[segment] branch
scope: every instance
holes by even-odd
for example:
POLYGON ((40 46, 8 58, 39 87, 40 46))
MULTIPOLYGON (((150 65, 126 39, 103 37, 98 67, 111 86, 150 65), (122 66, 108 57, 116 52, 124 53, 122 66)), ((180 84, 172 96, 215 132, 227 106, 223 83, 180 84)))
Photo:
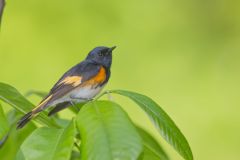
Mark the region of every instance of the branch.
POLYGON ((5 4, 5 0, 0 0, 0 27, 1 25, 2 16, 5 4))

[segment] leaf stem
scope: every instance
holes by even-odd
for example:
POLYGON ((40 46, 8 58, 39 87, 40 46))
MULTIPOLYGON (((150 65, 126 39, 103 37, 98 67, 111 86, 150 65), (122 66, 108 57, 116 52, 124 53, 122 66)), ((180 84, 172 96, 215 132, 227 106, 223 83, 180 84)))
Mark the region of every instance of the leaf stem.
MULTIPOLYGON (((113 90, 107 90, 105 91, 95 98, 95 100, 98 100, 99 99, 106 94, 114 93, 111 91, 113 90)), ((109 96, 109 100, 113 99, 111 98, 113 97, 109 96)))

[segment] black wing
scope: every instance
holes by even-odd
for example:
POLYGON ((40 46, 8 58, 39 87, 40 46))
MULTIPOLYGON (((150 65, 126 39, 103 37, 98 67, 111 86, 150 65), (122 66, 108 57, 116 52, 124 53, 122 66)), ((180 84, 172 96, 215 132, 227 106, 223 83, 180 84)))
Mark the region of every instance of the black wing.
POLYGON ((81 78, 81 83, 82 83, 90 79, 96 75, 99 71, 100 69, 100 65, 95 64, 84 61, 84 62, 81 63, 75 66, 65 73, 58 81, 53 87, 50 92, 49 94, 52 94, 60 90, 58 89, 61 88, 67 84, 69 84, 67 83, 63 83, 64 81, 65 80, 70 77, 76 77, 76 79, 70 80, 68 81, 69 83, 70 84, 76 83, 77 85, 77 82, 73 80, 77 80, 77 78, 78 76, 80 80, 81 78))
POLYGON ((44 106, 41 107, 42 109, 53 101, 62 97, 80 85, 84 82, 90 79, 96 75, 97 75, 101 67, 100 65, 95 64, 84 61, 84 62, 81 63, 75 66, 65 73, 58 81, 50 91, 50 92, 47 97, 42 100, 40 104, 45 103, 44 106))

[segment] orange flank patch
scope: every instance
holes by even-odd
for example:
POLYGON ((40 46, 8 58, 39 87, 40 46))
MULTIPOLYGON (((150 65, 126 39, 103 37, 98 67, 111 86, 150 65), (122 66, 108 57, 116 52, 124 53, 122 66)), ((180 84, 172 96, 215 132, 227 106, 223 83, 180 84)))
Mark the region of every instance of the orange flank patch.
POLYGON ((92 79, 91 80, 95 81, 97 83, 101 83, 105 81, 106 77, 106 71, 104 67, 101 67, 99 73, 92 79))
POLYGON ((97 75, 84 83, 84 85, 97 85, 103 83, 106 79, 106 71, 104 67, 101 67, 97 75))
POLYGON ((63 83, 66 84, 70 84, 74 86, 75 87, 79 85, 80 83, 81 85, 81 79, 83 79, 79 76, 71 76, 67 77, 62 81, 59 83, 59 85, 63 83))

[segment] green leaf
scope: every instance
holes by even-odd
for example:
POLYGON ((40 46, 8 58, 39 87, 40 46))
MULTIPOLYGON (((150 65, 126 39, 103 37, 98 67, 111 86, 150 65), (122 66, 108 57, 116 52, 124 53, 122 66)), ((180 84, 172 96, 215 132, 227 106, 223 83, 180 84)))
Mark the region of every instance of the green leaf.
POLYGON ((138 158, 142 150, 142 145, 140 137, 128 116, 122 109, 118 104, 108 101, 93 101, 83 106, 79 113, 77 117, 77 125, 82 138, 81 147, 81 156, 82 160, 134 160, 138 158))
POLYGON ((7 119, 2 108, 1 103, 0 106, 0 148, 6 140, 8 136, 9 126, 7 119))
POLYGON ((136 103, 145 111, 156 127, 165 140, 175 148, 175 150, 187 160, 192 160, 193 156, 189 145, 186 139, 179 129, 178 128, 173 121, 161 107, 150 98, 146 96, 133 92, 121 90, 114 90, 109 92, 114 93, 116 93, 127 97, 131 99, 136 103))
MULTIPOLYGON (((1 100, 7 103, 22 113, 26 114, 27 112, 31 111, 34 106, 34 105, 21 95, 16 89, 9 85, 8 84, 0 83, 0 100, 1 100)), ((48 126, 60 127, 55 123, 55 122, 50 119, 49 118, 45 113, 40 113, 36 119, 39 122, 48 126)))
POLYGON ((79 160, 80 158, 80 153, 76 151, 72 151, 71 157, 70 160, 79 160))
POLYGON ((163 160, 169 160, 168 156, 167 155, 160 145, 159 144, 151 135, 141 128, 138 127, 138 132, 140 135, 143 141, 144 147, 143 160, 153 160, 154 158, 160 160, 158 159, 163 160))
POLYGON ((161 160, 163 159, 159 158, 159 156, 158 156, 152 152, 149 148, 144 147, 144 148, 143 152, 141 156, 138 160, 161 160))
POLYGON ((20 130, 16 130, 15 125, 16 127, 16 122, 20 117, 21 115, 14 109, 10 111, 5 115, 8 117, 8 122, 10 125, 10 129, 8 135, 8 139, 0 149, 0 154, 1 160, 13 160, 15 157, 20 147, 20 146, 27 136, 28 137, 32 132, 32 131, 36 129, 35 125, 32 123, 30 123, 26 126, 20 130))
POLYGON ((36 129, 24 142, 21 146, 21 147, 17 155, 16 160, 24 160, 22 159, 29 160, 66 160, 70 158, 74 142, 75 134, 75 127, 73 122, 72 121, 69 125, 62 129, 48 128, 45 127, 36 129))

